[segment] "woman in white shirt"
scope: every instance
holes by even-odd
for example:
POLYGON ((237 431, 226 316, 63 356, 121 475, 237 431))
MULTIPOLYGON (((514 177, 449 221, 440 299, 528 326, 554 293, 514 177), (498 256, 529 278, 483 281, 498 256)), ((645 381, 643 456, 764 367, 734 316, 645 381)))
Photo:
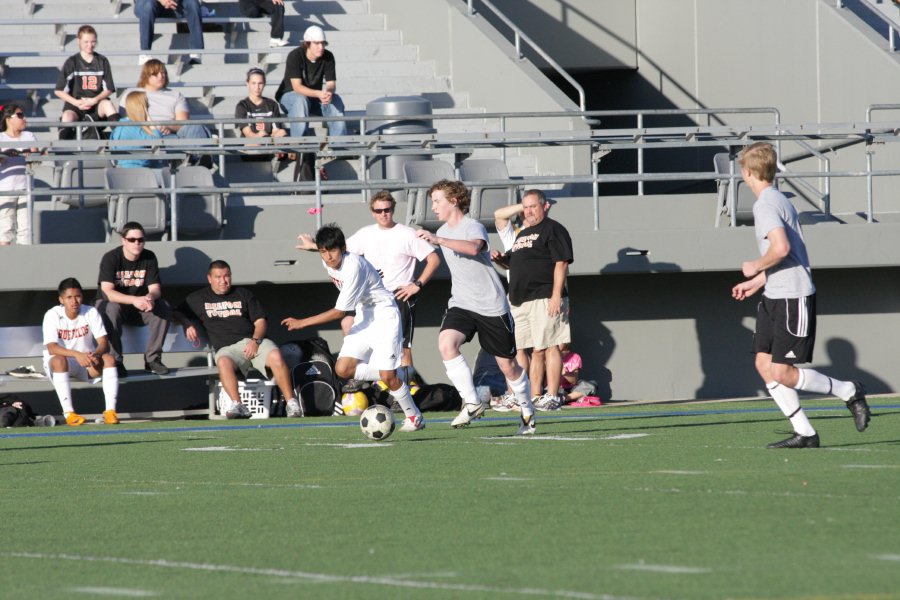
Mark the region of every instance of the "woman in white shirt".
POLYGON ((0 245, 9 245, 14 242, 20 244, 31 244, 30 219, 27 207, 27 197, 24 193, 27 187, 25 153, 38 151, 34 146, 36 139, 34 134, 25 130, 27 124, 24 110, 19 104, 11 104, 4 107, 0 117, 0 192, 24 192, 20 194, 0 196, 0 245))

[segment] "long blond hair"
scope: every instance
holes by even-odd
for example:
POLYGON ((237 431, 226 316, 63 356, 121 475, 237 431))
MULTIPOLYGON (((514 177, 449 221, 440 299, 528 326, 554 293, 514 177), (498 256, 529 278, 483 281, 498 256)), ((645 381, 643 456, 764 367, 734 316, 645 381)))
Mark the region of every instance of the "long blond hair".
MULTIPOLYGON (((125 111, 129 120, 137 122, 145 121, 149 121, 148 108, 148 100, 146 92, 134 90, 130 92, 125 99, 125 111)), ((151 135, 156 132, 152 127, 146 125, 141 128, 151 135)))

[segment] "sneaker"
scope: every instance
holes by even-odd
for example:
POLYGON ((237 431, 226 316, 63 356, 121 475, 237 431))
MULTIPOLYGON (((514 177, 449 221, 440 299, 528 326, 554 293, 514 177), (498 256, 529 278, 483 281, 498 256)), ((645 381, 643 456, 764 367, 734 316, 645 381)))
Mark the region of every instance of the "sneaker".
POLYGON ((793 448, 818 448, 820 444, 820 440, 818 434, 816 433, 811 436, 803 436, 798 433, 794 432, 791 437, 781 441, 766 445, 768 449, 793 448))
POLYGON ((291 399, 286 404, 286 416, 292 418, 302 417, 303 415, 301 407, 299 403, 296 399, 291 399))
POLYGON ((519 411, 521 410, 513 394, 505 394, 496 398, 492 398, 490 402, 490 408, 498 412, 504 412, 519 411))
POLYGON ((157 359, 148 363, 145 362, 145 370, 153 373, 159 375, 165 375, 169 373, 169 368, 165 365, 158 359, 157 359))
POLYGON ((248 419, 251 417, 251 413, 248 407, 243 403, 235 403, 226 413, 226 419, 248 419))
POLYGON ((85 418, 76 413, 72 412, 65 415, 66 423, 70 426, 79 426, 85 423, 85 418))
POLYGON ((269 42, 269 48, 277 48, 286 46, 289 42, 281 38, 271 38, 269 42))
POLYGON ((202 57, 200 54, 192 53, 189 57, 189 64, 194 65, 198 65, 202 64, 202 57))
POLYGON ((103 412, 103 422, 108 425, 112 425, 119 424, 119 419, 115 410, 110 409, 103 412))
POLYGON ((29 379, 42 379, 46 378, 46 375, 35 370, 33 366, 29 365, 27 366, 20 366, 8 371, 8 375, 18 378, 29 379))
POLYGON ((473 421, 482 418, 485 411, 485 407, 481 402, 474 406, 474 409, 470 410, 468 404, 464 404, 462 409, 458 416, 451 421, 451 427, 455 428, 459 428, 467 426, 473 421))
POLYGON ((146 54, 140 54, 138 58, 138 65, 142 67, 145 63, 153 58, 152 55, 146 54))
POLYGON ((40 415, 35 417, 35 426, 42 427, 52 427, 56 425, 56 418, 52 415, 40 415))
POLYGON ((118 374, 118 378, 121 379, 127 378, 128 374, 127 370, 122 362, 116 362, 116 367, 118 374))
POLYGON ((852 397, 846 403, 848 409, 852 414, 854 418, 856 429, 860 432, 864 431, 867 427, 871 417, 871 413, 866 401, 864 387, 858 382, 853 382, 856 387, 856 391, 852 397))
POLYGON ((422 430, 426 427, 423 415, 414 416, 405 418, 402 426, 400 427, 399 431, 404 432, 410 432, 422 430))
POLYGON ((520 426, 516 434, 522 436, 527 435, 534 435, 536 431, 535 415, 532 414, 527 416, 524 415, 520 416, 520 426))
POLYGON ((533 398, 532 402, 536 410, 544 412, 560 410, 560 402, 558 396, 551 395, 548 393, 537 398, 533 398))

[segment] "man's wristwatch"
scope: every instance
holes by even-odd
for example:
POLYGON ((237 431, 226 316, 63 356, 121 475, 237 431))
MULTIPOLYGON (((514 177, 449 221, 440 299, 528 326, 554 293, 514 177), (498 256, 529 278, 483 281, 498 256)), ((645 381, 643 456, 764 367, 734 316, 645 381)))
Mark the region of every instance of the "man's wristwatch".
POLYGON ((262 342, 264 338, 251 338, 258 346, 261 345, 262 342))
POLYGON ((421 289, 425 288, 424 287, 424 283, 419 279, 418 279, 413 282, 414 284, 415 285, 421 289))

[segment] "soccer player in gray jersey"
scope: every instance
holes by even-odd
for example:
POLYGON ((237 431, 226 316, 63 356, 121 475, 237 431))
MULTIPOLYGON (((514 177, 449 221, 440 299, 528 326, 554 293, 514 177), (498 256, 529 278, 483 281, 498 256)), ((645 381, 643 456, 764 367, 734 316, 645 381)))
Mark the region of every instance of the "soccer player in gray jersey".
POLYGON ((821 440, 800 406, 797 390, 840 397, 853 415, 857 431, 864 432, 870 419, 870 412, 860 383, 836 380, 809 368, 796 368, 796 364, 807 363, 812 360, 816 329, 815 294, 808 257, 796 210, 787 198, 772 185, 778 160, 772 144, 758 142, 744 149, 739 156, 742 178, 757 198, 753 208, 755 232, 761 258, 742 263, 742 273, 748 279, 732 287, 732 297, 742 301, 764 288, 763 296, 757 306, 757 318, 753 341, 756 368, 777 405, 791 422, 794 432, 791 437, 768 445, 768 448, 799 448, 818 447, 821 440))
POLYGON ((535 431, 534 407, 530 397, 530 384, 526 373, 515 360, 516 348, 512 317, 500 279, 490 260, 487 232, 483 225, 467 216, 470 200, 468 190, 460 181, 440 180, 428 190, 432 201, 432 210, 443 224, 435 234, 425 230, 418 231, 419 237, 440 248, 451 274, 451 296, 441 326, 438 341, 439 349, 449 379, 459 392, 464 402, 461 412, 450 424, 455 428, 464 427, 474 420, 482 417, 486 408, 477 397, 471 369, 458 349, 478 332, 481 348, 494 356, 521 408, 519 435, 532 435, 535 431))

